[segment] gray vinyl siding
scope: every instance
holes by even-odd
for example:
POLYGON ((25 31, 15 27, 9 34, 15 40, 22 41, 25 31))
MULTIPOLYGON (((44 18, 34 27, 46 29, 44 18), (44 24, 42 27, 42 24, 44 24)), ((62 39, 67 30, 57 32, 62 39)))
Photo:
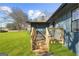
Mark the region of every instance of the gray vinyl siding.
MULTIPOLYGON (((72 24, 71 23, 73 19, 72 15, 72 11, 69 11, 69 12, 60 17, 58 20, 63 20, 59 22, 58 22, 55 27, 57 28, 60 27, 58 28, 63 28, 64 29, 64 33, 65 37, 64 35, 65 42, 64 45, 70 49, 78 55, 79 55, 79 32, 74 32, 72 31, 72 27, 71 28, 72 24)), ((75 17, 79 18, 79 12, 78 13, 77 17, 75 14, 75 17)), ((79 8, 75 9, 78 10, 79 11, 79 10, 79 8)), ((75 27, 75 23, 73 26, 74 27, 75 27)), ((79 27, 79 26, 78 25, 78 27, 79 27)))

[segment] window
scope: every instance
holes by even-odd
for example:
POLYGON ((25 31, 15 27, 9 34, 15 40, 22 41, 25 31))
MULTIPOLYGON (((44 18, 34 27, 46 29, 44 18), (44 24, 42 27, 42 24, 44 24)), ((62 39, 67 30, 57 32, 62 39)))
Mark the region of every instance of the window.
POLYGON ((78 27, 77 26, 77 22, 78 24, 77 20, 76 20, 72 22, 72 31, 75 32, 77 31, 78 27))
POLYGON ((79 30, 79 8, 78 8, 72 11, 72 31, 74 32, 78 32, 79 30))

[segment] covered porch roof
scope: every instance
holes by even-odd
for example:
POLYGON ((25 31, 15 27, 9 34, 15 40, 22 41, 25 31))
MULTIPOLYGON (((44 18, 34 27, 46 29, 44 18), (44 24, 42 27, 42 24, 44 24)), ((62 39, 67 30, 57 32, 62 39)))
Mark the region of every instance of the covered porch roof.
POLYGON ((49 23, 54 22, 59 21, 57 19, 65 14, 71 10, 72 10, 78 7, 78 3, 65 3, 61 4, 61 5, 51 16, 51 18, 50 16, 47 22, 51 22, 49 23))

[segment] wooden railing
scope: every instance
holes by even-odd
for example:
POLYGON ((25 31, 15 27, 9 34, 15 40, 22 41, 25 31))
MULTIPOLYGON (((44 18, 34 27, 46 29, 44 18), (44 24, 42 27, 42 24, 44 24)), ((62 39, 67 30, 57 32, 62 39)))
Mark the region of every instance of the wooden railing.
MULTIPOLYGON (((39 42, 36 38, 37 36, 37 32, 35 28, 33 27, 32 26, 31 35, 31 40, 32 50, 36 50, 44 52, 42 51, 49 51, 49 33, 48 28, 45 29, 45 33, 43 34, 44 38, 43 40, 39 40, 39 42), (39 47, 39 50, 36 48, 39 47)), ((40 36, 40 38, 41 38, 41 37, 40 36)))
MULTIPOLYGON (((35 28, 33 27, 32 26, 31 35, 31 40, 32 50, 35 50, 40 49, 37 51, 41 51, 41 49, 43 49, 46 51, 49 51, 49 44, 50 42, 54 42, 54 44, 56 40, 63 45, 64 43, 64 30, 60 28, 52 28, 52 31, 51 28, 47 28, 46 26, 45 30, 45 33, 43 35, 45 36, 44 40, 37 40, 37 32, 35 28), (50 33, 49 29, 50 30, 54 33, 51 33, 50 35, 50 33), (51 37, 51 34, 53 34, 52 35, 51 37)), ((41 37, 40 36, 40 38, 41 38, 41 37)), ((44 50, 42 50, 42 51, 43 51, 44 50)))
POLYGON ((53 33, 52 37, 50 33, 51 38, 50 42, 51 41, 55 43, 55 41, 57 41, 63 45, 64 45, 64 29, 62 28, 49 28, 49 33, 51 29, 52 33, 53 31, 52 35, 53 33))

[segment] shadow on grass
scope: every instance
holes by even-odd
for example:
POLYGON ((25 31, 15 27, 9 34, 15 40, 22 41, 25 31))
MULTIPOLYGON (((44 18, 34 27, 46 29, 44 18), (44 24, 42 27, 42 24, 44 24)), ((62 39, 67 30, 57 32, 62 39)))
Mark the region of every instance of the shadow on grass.
POLYGON ((76 56, 76 54, 74 53, 66 47, 63 46, 59 43, 54 43, 50 44, 49 50, 51 53, 52 54, 55 56, 76 56))

